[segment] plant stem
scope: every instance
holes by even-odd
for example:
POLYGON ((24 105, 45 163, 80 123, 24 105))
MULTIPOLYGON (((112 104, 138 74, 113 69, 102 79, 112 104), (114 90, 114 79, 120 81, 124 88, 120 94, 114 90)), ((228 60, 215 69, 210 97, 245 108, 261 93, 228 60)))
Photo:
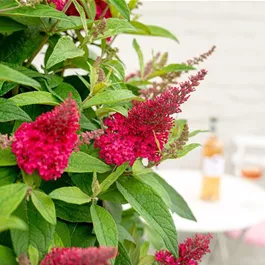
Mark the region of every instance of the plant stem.
POLYGON ((14 10, 21 7, 22 6, 14 6, 16 7, 12 7, 0 10, 0 14, 2 12, 11 11, 9 10, 14 10))
MULTIPOLYGON (((46 34, 44 38, 40 44, 28 60, 26 64, 26 67, 29 67, 36 56, 47 42, 50 36, 54 31, 56 28, 56 27, 60 20, 57 20, 51 27, 51 28, 46 34)), ((68 0, 68 1, 64 7, 62 11, 63 12, 65 13, 68 9, 72 3, 73 0, 68 0)))

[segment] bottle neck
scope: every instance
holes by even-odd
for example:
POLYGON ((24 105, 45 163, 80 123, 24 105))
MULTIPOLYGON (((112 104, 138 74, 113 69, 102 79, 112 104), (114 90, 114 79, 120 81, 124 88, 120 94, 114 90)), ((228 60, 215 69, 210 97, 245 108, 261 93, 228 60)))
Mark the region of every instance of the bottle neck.
POLYGON ((215 118, 211 118, 213 119, 210 119, 210 124, 209 128, 212 135, 217 135, 217 120, 215 118))

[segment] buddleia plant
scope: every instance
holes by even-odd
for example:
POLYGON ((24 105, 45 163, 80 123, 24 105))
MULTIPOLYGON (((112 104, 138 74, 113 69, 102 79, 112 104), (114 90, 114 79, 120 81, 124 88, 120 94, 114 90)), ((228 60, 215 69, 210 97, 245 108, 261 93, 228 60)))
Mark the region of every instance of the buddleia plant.
POLYGON ((137 34, 149 37, 165 38, 178 44, 176 36, 160 26, 143 24, 138 13, 141 3, 137 0, 42 0, 0 0, 0 265, 26 264, 37 265, 99 265, 110 264, 121 265, 178 264, 193 265, 198 264, 203 255, 208 252, 211 235, 198 235, 179 244, 172 213, 196 222, 195 216, 185 201, 153 168, 168 159, 179 159, 200 145, 190 142, 190 138, 201 131, 190 132, 187 121, 175 119, 175 114, 181 112, 181 108, 208 73, 205 69, 195 70, 214 50, 215 46, 207 52, 181 63, 168 64, 168 53, 154 53, 151 61, 146 62, 140 46, 137 41, 137 34), (139 58, 139 70, 134 73, 127 73, 115 41, 120 34, 132 34, 135 38, 128 50, 139 58), (191 74, 185 81, 179 81, 183 73, 191 74))

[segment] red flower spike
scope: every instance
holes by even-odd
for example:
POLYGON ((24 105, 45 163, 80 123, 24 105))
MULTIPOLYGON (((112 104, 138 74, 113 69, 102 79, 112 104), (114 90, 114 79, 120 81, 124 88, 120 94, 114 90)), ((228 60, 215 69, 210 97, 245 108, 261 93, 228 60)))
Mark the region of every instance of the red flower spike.
POLYGON ((79 129, 79 124, 80 114, 76 103, 73 99, 69 98, 64 102, 56 107, 50 112, 45 113, 36 118, 36 122, 27 123, 23 123, 17 130, 14 135, 14 140, 12 144, 12 151, 16 156, 19 167, 29 174, 32 174, 36 169, 40 176, 45 180, 50 180, 60 178, 64 170, 68 164, 68 160, 78 140, 77 130, 79 129))
POLYGON ((169 133, 173 125, 173 118, 170 116, 181 111, 180 106, 182 104, 189 98, 189 94, 195 90, 194 87, 199 85, 199 81, 202 81, 207 72, 205 70, 201 70, 197 75, 189 77, 189 81, 179 84, 179 87, 171 87, 153 100, 147 100, 143 102, 134 102, 134 106, 129 112, 127 118, 118 113, 115 114, 104 120, 104 125, 108 127, 105 133, 95 140, 95 147, 100 147, 100 156, 109 164, 120 165, 128 161, 132 165, 138 157, 145 158, 152 162, 159 163, 161 156, 160 150, 163 150, 164 146, 167 142, 169 133))
POLYGON ((212 236, 211 234, 205 235, 195 234, 197 235, 193 238, 187 238, 183 243, 179 244, 179 257, 175 258, 170 252, 166 250, 162 250, 158 251, 155 255, 156 261, 158 261, 159 265, 198 265, 202 258, 204 254, 210 253, 210 249, 209 247, 212 236))
POLYGON ((110 247, 102 247, 98 248, 94 247, 86 248, 81 248, 73 247, 71 248, 53 248, 50 253, 47 254, 45 258, 41 261, 40 265, 104 265, 111 264, 107 261, 117 255, 117 249, 110 247))
MULTIPOLYGON (((95 1, 96 5, 96 15, 95 19, 97 20, 100 19, 104 11, 105 15, 104 13, 103 17, 108 18, 112 17, 109 7, 106 11, 105 9, 107 8, 108 4, 103 0, 97 0, 95 1)), ((48 0, 48 2, 56 4, 55 5, 57 10, 62 11, 68 0, 48 0)), ((66 12, 67 15, 72 16, 79 16, 79 14, 74 5, 72 3, 66 12)))

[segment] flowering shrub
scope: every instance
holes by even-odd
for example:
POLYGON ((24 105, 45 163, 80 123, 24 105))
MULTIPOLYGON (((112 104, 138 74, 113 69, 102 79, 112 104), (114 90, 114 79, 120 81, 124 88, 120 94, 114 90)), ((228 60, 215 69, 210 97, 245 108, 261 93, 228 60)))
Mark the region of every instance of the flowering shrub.
POLYGON ((179 245, 172 213, 194 221, 195 217, 183 198, 151 168, 165 160, 180 158, 200 145, 189 141, 197 132, 190 132, 186 121, 173 118, 207 74, 207 70, 194 69, 212 54, 214 46, 208 52, 179 64, 168 64, 168 53, 154 55, 151 61, 145 64, 140 46, 134 38, 132 45, 139 59, 139 70, 133 73, 126 74, 125 67, 118 55, 115 39, 120 34, 142 35, 168 38, 170 42, 178 40, 172 33, 158 26, 141 24, 136 13, 140 3, 136 0, 77 0, 0 0, 0 264, 63 265, 79 264, 86 265, 140 265, 161 264, 196 265, 209 250, 210 236, 197 235, 179 245), (144 241, 142 234, 148 230, 158 235, 155 242, 151 237, 144 241), (178 80, 184 72, 190 74, 186 81, 178 80), (122 204, 130 204, 131 209, 123 210, 122 204), (95 45, 99 48, 96 55, 92 52, 95 45), (162 249, 154 249, 158 240, 162 249), (145 167, 142 162, 143 158, 149 161, 145 167), (44 55, 44 61, 40 63, 40 55, 44 55))

